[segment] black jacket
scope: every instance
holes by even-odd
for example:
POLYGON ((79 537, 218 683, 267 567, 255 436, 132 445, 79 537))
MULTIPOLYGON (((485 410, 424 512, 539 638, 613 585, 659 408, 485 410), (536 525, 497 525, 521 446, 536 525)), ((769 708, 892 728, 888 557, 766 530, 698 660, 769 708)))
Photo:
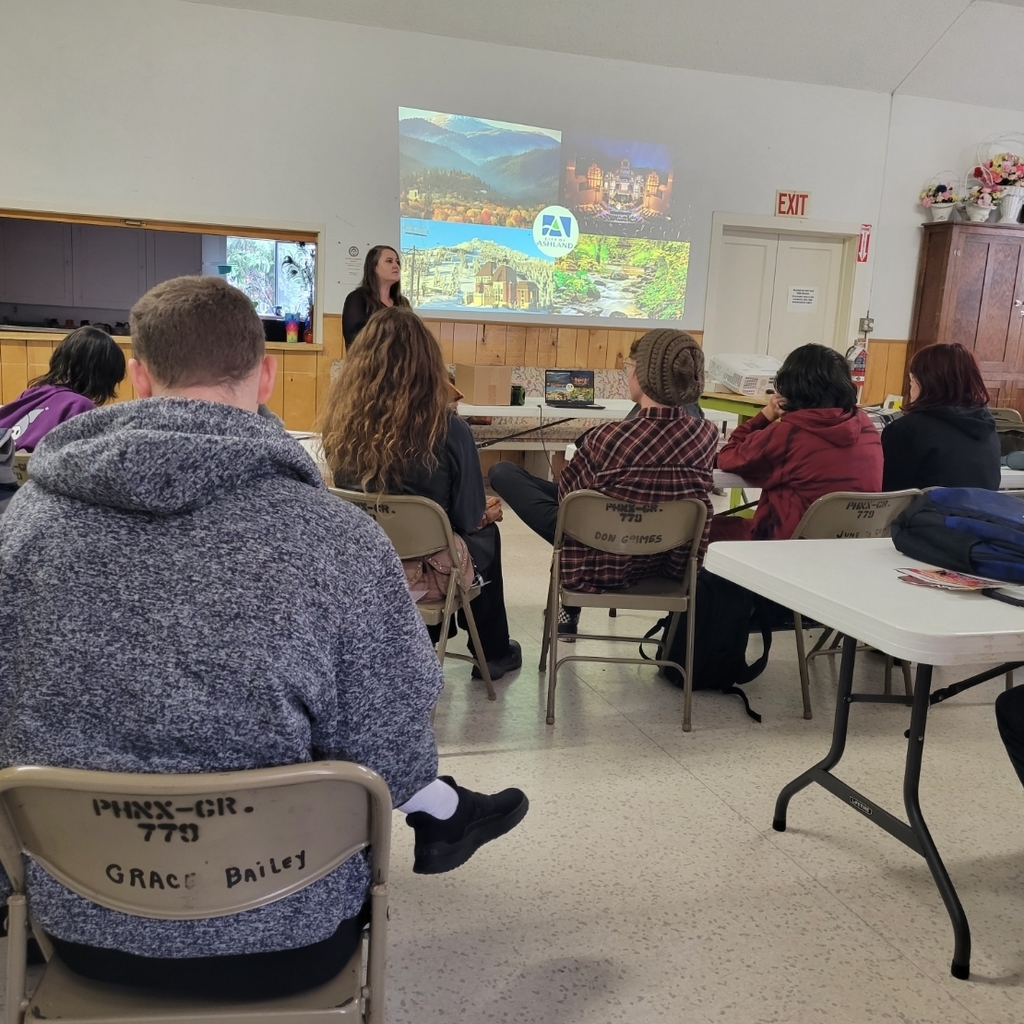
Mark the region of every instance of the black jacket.
MULTIPOLYGON (((436 465, 413 467, 406 472, 401 485, 392 487, 389 491, 426 497, 438 504, 447 514, 453 530, 464 537, 477 569, 485 571, 494 559, 496 526, 492 524, 482 529, 478 527, 485 510, 486 496, 479 458, 471 430, 464 420, 453 413, 449 416, 448 429, 438 448, 436 465)), ((361 489, 343 473, 335 474, 335 486, 361 489)))
POLYGON ((369 319, 370 314, 366 294, 358 287, 347 295, 343 308, 342 325, 343 335, 346 345, 350 345, 369 319))
POLYGON ((957 487, 974 487, 998 490, 1000 483, 1000 447, 994 420, 986 407, 972 408, 938 407, 909 412, 886 427, 881 435, 884 458, 883 491, 936 486, 957 487))

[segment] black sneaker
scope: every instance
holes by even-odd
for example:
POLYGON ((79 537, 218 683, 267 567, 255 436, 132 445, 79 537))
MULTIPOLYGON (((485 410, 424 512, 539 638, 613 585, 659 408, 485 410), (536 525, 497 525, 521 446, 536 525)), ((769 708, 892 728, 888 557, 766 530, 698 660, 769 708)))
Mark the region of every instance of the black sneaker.
POLYGON ((520 789, 510 788, 493 795, 477 793, 458 786, 450 776, 441 778, 457 792, 459 801, 455 812, 450 819, 440 820, 424 812, 415 812, 406 816, 406 823, 415 830, 414 872, 422 874, 441 873, 453 870, 466 862, 483 845, 511 831, 526 815, 529 805, 527 796, 520 789))
MULTIPOLYGON (((522 654, 520 644, 516 641, 510 638, 508 652, 502 659, 488 660, 487 665, 492 682, 500 679, 507 673, 518 670, 522 665, 522 654)), ((483 679, 478 667, 474 664, 472 672, 472 679, 483 679)))
POLYGON ((568 643, 575 643, 581 611, 580 607, 571 607, 560 606, 558 614, 558 636, 568 643))

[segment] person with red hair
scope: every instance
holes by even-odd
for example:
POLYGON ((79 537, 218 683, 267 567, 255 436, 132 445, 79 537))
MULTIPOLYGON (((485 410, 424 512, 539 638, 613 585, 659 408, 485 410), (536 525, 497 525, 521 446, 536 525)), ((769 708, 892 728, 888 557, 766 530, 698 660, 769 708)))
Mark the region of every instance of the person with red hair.
POLYGON ((911 362, 909 372, 909 399, 904 405, 905 415, 888 425, 881 435, 884 459, 883 489, 887 491, 937 486, 954 487, 974 487, 998 490, 1000 483, 1000 447, 994 419, 988 409, 989 396, 973 353, 960 344, 937 343, 917 351, 911 362))

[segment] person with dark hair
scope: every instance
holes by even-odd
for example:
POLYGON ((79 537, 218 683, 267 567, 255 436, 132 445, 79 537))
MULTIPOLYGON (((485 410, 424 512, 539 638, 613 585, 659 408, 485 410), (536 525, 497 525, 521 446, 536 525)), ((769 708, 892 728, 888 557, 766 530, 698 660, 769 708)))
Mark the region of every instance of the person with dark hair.
POLYGON ((391 308, 375 313, 350 349, 340 371, 331 384, 318 419, 325 455, 337 486, 379 493, 417 494, 433 500, 447 512, 453 531, 465 541, 475 567, 486 583, 471 606, 491 678, 495 680, 522 667, 520 643, 510 638, 502 580, 500 534, 487 501, 479 459, 470 428, 452 409, 454 392, 438 344, 417 315, 409 308, 391 308))
POLYGON ((1000 447, 995 421, 988 409, 989 396, 973 353, 960 344, 935 343, 915 353, 909 368, 909 388, 903 416, 888 425, 880 437, 884 455, 883 490, 936 487, 973 487, 998 490, 1000 485, 1000 447))
MULTIPOLYGON (((32 458, 32 479, 17 490, 0 524, 0 766, 31 764, 136 773, 226 772, 333 759, 359 762, 381 775, 415 835, 413 872, 438 873, 453 869, 523 820, 529 801, 518 788, 484 796, 440 776, 431 713, 444 679, 394 548, 378 525, 356 507, 329 494, 313 459, 277 423, 257 413, 275 385, 276 362, 265 350, 264 329, 249 297, 219 277, 184 277, 163 282, 141 298, 131 312, 133 356, 128 369, 139 398, 61 423, 43 439, 32 458)), ((303 889, 244 912, 204 919, 149 920, 102 907, 76 894, 28 857, 25 871, 34 924, 48 932, 67 967, 90 978, 218 997, 269 998, 327 983, 358 949, 370 880, 367 860, 358 851, 303 889)), ((10 890, 0 871, 0 898, 10 890)))
POLYGON ((347 295, 343 308, 342 327, 345 344, 350 345, 374 313, 381 309, 396 306, 410 306, 409 301, 401 294, 401 261, 397 250, 385 245, 376 245, 369 250, 364 261, 363 275, 359 286, 347 295))
MULTIPOLYGON (((694 337, 682 331, 656 328, 633 342, 628 359, 623 361, 631 398, 640 406, 637 416, 588 430, 579 441, 575 455, 563 471, 557 484, 534 477, 513 463, 499 462, 490 469, 491 486, 525 523, 549 543, 553 542, 559 501, 572 491, 592 488, 618 500, 649 504, 696 497, 708 504, 708 523, 712 513, 708 495, 713 485, 713 463, 719 435, 716 426, 690 413, 704 387, 704 355, 694 337)), ((562 581, 568 589, 592 591, 630 586, 651 575, 683 579, 689 555, 689 545, 651 556, 616 555, 598 551, 566 538, 562 558, 562 581)), ((561 609, 559 631, 571 635, 577 631, 579 608, 561 609)), ((707 543, 707 529, 701 544, 701 554, 707 543)))
POLYGON ((91 326, 84 326, 68 334, 58 345, 51 357, 48 372, 32 380, 28 388, 16 398, 0 408, 0 435, 9 428, 17 449, 31 452, 49 430, 73 416, 89 411, 112 400, 126 372, 126 360, 116 342, 104 330, 91 326))
POLYGON ((999 734, 1012 764, 1022 784, 1024 784, 1024 685, 1018 685, 1000 693, 996 698, 994 707, 999 734))
POLYGON ((789 539, 805 511, 817 498, 836 491, 879 491, 882 477, 882 452, 879 434, 867 415, 857 408, 857 394, 845 358, 835 350, 819 344, 806 344, 789 353, 775 377, 775 392, 761 413, 736 428, 718 455, 718 468, 738 475, 762 492, 752 521, 720 514, 712 523, 710 540, 789 539))

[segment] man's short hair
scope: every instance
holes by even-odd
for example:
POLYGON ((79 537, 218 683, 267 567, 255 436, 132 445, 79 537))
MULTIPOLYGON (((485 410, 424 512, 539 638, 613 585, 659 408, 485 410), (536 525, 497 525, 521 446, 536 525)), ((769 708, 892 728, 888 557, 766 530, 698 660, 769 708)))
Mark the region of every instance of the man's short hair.
POLYGON ((166 387, 217 386, 236 383, 249 376, 265 355, 265 330, 251 299, 221 278, 212 276, 187 276, 169 280, 157 285, 140 298, 129 314, 134 356, 145 364, 153 378, 166 387))

